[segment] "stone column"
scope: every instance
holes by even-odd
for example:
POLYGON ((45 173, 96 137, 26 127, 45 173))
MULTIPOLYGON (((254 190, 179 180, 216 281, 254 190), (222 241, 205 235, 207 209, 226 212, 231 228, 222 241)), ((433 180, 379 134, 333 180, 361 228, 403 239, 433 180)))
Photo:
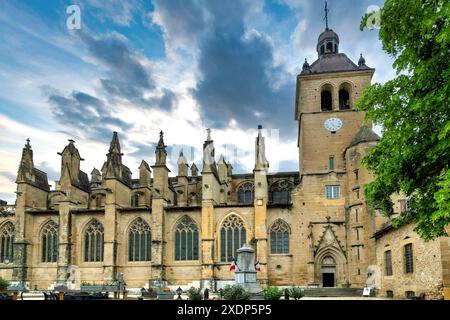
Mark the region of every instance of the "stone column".
POLYGON ((66 286, 68 277, 69 269, 71 262, 71 238, 70 240, 71 232, 71 204, 75 204, 66 198, 59 202, 59 216, 58 249, 57 274, 57 286, 66 286))
POLYGON ((163 197, 153 197, 152 206, 152 251, 151 274, 151 280, 150 278, 151 285, 158 286, 165 286, 165 282, 166 280, 165 275, 164 260, 165 256, 164 233, 164 209, 166 202, 163 197))
POLYGON ((213 289, 211 283, 214 278, 213 250, 214 242, 214 232, 213 225, 214 206, 212 200, 202 200, 201 222, 201 226, 202 232, 201 238, 202 258, 202 278, 201 287, 206 288, 213 289))
POLYGON ((114 179, 106 179, 105 185, 107 189, 112 190, 106 194, 104 220, 103 224, 104 228, 104 249, 103 264, 104 262, 103 271, 105 280, 108 279, 116 279, 116 252, 117 248, 116 237, 116 224, 117 217, 116 196, 117 188, 116 184, 119 183, 114 179))

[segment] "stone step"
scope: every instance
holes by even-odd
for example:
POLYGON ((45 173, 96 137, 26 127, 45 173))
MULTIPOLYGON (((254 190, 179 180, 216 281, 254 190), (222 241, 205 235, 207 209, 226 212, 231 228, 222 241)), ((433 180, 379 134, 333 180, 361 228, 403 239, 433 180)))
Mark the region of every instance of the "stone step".
POLYGON ((363 290, 362 288, 306 288, 304 291, 306 297, 358 297, 362 296, 363 290))

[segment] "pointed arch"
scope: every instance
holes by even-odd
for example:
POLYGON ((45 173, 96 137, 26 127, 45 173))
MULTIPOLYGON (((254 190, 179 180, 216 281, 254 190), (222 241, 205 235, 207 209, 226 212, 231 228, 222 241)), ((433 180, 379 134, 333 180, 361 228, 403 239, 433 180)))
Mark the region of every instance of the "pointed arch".
POLYGON ((96 219, 92 219, 86 226, 84 234, 84 262, 98 262, 103 261, 104 247, 104 229, 103 225, 100 221, 96 219))
POLYGON ((286 179, 276 180, 270 187, 269 190, 269 199, 270 203, 277 204, 290 204, 291 202, 291 193, 294 188, 294 184, 290 181, 286 179))
POLYGON ((4 263, 7 261, 12 262, 14 255, 14 236, 15 226, 11 221, 7 221, 0 226, 0 263, 4 263))
POLYGON ((288 254, 290 251, 290 235, 291 231, 290 227, 288 223, 281 219, 277 219, 272 225, 269 230, 270 230, 270 254, 288 254))
POLYGON ((128 231, 128 250, 128 261, 151 261, 151 251, 152 237, 151 230, 149 224, 145 220, 138 216, 131 224, 128 231))
POLYGON ((52 220, 48 220, 48 221, 44 223, 41 229, 41 261, 46 263, 50 263, 57 262, 58 252, 58 230, 59 226, 56 222, 52 220))
POLYGON ((240 183, 237 188, 237 200, 238 204, 251 204, 253 203, 254 195, 254 183, 251 181, 245 181, 241 183, 240 183))
POLYGON ((199 260, 199 229, 197 223, 189 216, 185 215, 179 219, 175 226, 174 236, 175 238, 175 260, 179 261, 186 260, 199 260))
POLYGON ((232 213, 225 218, 222 223, 220 229, 220 262, 227 262, 231 261, 235 256, 237 248, 238 250, 244 244, 246 243, 247 233, 243 219, 236 214, 232 213))

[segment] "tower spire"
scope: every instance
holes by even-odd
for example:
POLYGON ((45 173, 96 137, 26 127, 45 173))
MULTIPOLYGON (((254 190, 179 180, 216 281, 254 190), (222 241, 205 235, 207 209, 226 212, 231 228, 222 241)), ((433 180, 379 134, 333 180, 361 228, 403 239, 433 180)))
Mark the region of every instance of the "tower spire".
POLYGON ((167 155, 166 146, 164 142, 164 134, 162 130, 161 130, 159 134, 160 137, 157 145, 155 153, 156 153, 156 158, 155 165, 166 165, 166 159, 167 155))
POLYGON ((325 17, 324 17, 326 24, 326 30, 330 29, 328 27, 328 14, 329 10, 328 8, 327 1, 325 1, 325 7, 324 9, 325 13, 325 17))

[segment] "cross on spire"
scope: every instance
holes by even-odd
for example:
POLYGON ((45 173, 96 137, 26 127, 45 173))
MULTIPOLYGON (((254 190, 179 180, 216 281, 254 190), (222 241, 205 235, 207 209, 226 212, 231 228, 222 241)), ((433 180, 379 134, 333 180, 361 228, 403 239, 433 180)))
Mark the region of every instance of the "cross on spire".
POLYGON ((328 30, 328 14, 329 10, 328 8, 327 1, 325 1, 325 9, 324 7, 325 15, 324 19, 326 22, 326 30, 328 30))

